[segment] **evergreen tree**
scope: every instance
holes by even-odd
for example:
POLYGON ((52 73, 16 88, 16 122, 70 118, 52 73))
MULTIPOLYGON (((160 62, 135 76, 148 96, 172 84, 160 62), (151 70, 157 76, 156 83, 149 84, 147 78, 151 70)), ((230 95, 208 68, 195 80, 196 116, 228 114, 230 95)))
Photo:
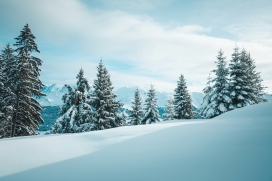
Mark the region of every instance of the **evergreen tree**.
POLYGON ((11 82, 10 87, 11 91, 16 95, 16 98, 14 106, 14 113, 12 123, 11 133, 11 137, 16 136, 20 136, 33 135, 37 134, 37 131, 40 123, 43 123, 40 112, 42 109, 40 103, 34 98, 36 97, 45 96, 41 91, 44 85, 42 83, 39 78, 40 72, 40 66, 42 65, 42 61, 40 59, 30 55, 30 53, 35 52, 40 52, 35 41, 35 37, 32 33, 27 23, 16 39, 15 37, 16 43, 14 44, 17 48, 15 51, 19 53, 16 57, 15 63, 11 63, 9 72, 7 76, 9 81, 11 82))
POLYGON ((131 113, 129 117, 130 121, 130 124, 133 125, 137 125, 141 124, 141 122, 143 114, 142 105, 141 107, 142 103, 142 100, 140 94, 139 89, 137 88, 134 95, 134 101, 132 103, 132 110, 129 112, 131 113))
POLYGON ((200 108, 199 107, 198 113, 200 114, 202 119, 204 119, 211 118, 212 116, 213 110, 211 102, 211 97, 213 94, 213 89, 211 83, 212 83, 212 79, 209 73, 208 81, 205 88, 203 90, 204 95, 205 95, 203 99, 203 101, 200 108))
POLYGON ((1 52, 0 59, 0 138, 9 137, 11 134, 11 127, 12 119, 14 108, 14 101, 15 96, 11 90, 10 89, 8 85, 9 80, 7 76, 11 74, 9 74, 9 69, 8 65, 14 62, 14 56, 13 54, 14 50, 10 47, 9 43, 1 52))
POLYGON ((122 107, 122 103, 116 100, 116 96, 113 92, 113 87, 107 70, 103 64, 101 59, 98 67, 97 68, 98 71, 96 80, 94 80, 93 90, 91 94, 91 105, 95 108, 96 114, 96 121, 93 129, 96 130, 101 130, 115 127, 122 126, 124 123, 118 114, 118 110, 122 107))
POLYGON ((175 90, 174 100, 175 108, 175 114, 177 119, 190 119, 194 117, 192 101, 188 91, 187 88, 185 80, 183 75, 181 75, 179 79, 177 87, 175 90))
POLYGON ((266 88, 261 84, 262 80, 260 77, 260 73, 256 73, 254 69, 255 69, 254 61, 253 61, 248 53, 244 50, 240 52, 237 51, 240 50, 236 47, 232 56, 232 58, 230 66, 230 88, 231 94, 230 94, 234 108, 240 108, 249 105, 255 104, 264 101, 266 101, 263 97, 264 92, 262 91, 266 88))
POLYGON ((116 115, 116 122, 117 122, 119 126, 126 126, 127 124, 127 116, 124 112, 124 111, 121 113, 116 115))
POLYGON ((241 62, 241 59, 245 59, 244 55, 243 53, 241 57, 238 46, 234 48, 234 54, 233 52, 232 57, 231 64, 229 65, 230 71, 230 88, 231 94, 230 94, 234 108, 238 108, 246 106, 251 104, 250 100, 249 100, 245 98, 247 94, 246 87, 246 79, 247 77, 245 68, 241 62))
POLYGON ((145 114, 143 119, 142 120, 142 124, 148 124, 155 123, 160 121, 159 119, 159 115, 157 102, 156 93, 154 88, 152 84, 151 87, 151 88, 147 94, 147 99, 145 101, 145 114))
POLYGON ((89 131, 93 129, 94 121, 95 120, 93 111, 91 107, 88 103, 89 95, 89 91, 90 87, 88 82, 86 78, 84 78, 84 73, 83 69, 80 69, 80 70, 76 78, 77 78, 77 86, 74 90, 71 86, 67 85, 64 85, 68 88, 68 93, 65 93, 63 96, 64 105, 60 107, 60 114, 59 112, 60 117, 56 120, 56 122, 53 127, 52 132, 55 133, 72 133, 89 131))
POLYGON ((12 120, 13 112, 13 108, 12 104, 14 101, 15 96, 10 90, 10 89, 3 84, 4 79, 0 70, 0 138, 10 137, 11 131, 12 120))
POLYGON ((174 100, 173 98, 169 98, 167 101, 166 107, 165 110, 166 113, 164 114, 165 118, 165 120, 171 120, 175 119, 175 111, 174 107, 175 108, 174 104, 174 100))
POLYGON ((229 75, 229 71, 227 67, 226 66, 226 60, 225 62, 226 57, 223 56, 223 52, 221 49, 218 54, 216 63, 217 69, 213 70, 216 76, 212 81, 214 84, 212 88, 213 90, 211 96, 211 100, 209 113, 208 118, 211 118, 233 109, 232 101, 230 97, 229 86, 229 81, 228 77, 229 75))
POLYGON ((59 115, 60 116, 64 115, 74 104, 75 102, 75 90, 70 86, 66 84, 64 86, 67 88, 68 92, 63 95, 62 98, 64 104, 60 106, 60 110, 59 115))
POLYGON ((1 58, 1 63, 0 67, 2 72, 3 79, 3 83, 8 87, 12 87, 13 84, 12 81, 15 81, 11 79, 13 78, 12 71, 15 67, 16 69, 16 60, 14 54, 14 50, 8 43, 5 48, 1 51, 0 60, 1 58))
POLYGON ((262 80, 260 76, 260 72, 256 72, 255 67, 256 69, 255 62, 251 57, 249 52, 248 54, 244 49, 243 49, 241 53, 241 61, 245 71, 246 71, 246 86, 245 88, 248 94, 245 97, 250 100, 251 105, 252 104, 256 104, 261 102, 265 102, 267 101, 264 97, 265 92, 264 91, 264 90, 266 87, 262 85, 262 80))

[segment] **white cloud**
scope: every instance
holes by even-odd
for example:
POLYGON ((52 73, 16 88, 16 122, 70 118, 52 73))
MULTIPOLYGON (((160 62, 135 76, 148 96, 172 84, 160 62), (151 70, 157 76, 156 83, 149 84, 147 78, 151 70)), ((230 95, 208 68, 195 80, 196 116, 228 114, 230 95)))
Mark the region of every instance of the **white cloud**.
MULTIPOLYGON (((245 24, 236 24, 228 26, 225 29, 229 32, 238 37, 241 41, 256 42, 272 47, 272 33, 271 35, 272 29, 272 24, 268 22, 260 21, 256 20, 256 21, 244 23, 245 24)), ((270 22, 272 20, 271 18, 270 22)))
POLYGON ((155 9, 155 8, 165 6, 174 1, 172 0, 128 0, 130 1, 124 0, 102 0, 102 1, 105 5, 120 9, 125 10, 132 10, 143 11, 155 9))
MULTIPOLYGON (((98 57, 91 60, 96 65, 101 55, 106 59, 117 60, 120 62, 132 64, 135 68, 129 73, 125 74, 121 71, 110 70, 114 85, 137 85, 144 88, 151 83, 161 91, 166 90, 168 91, 173 90, 180 74, 184 74, 188 85, 191 91, 201 91, 206 83, 207 76, 211 70, 215 68, 214 62, 218 51, 221 47, 229 60, 236 42, 227 39, 212 37, 204 34, 213 30, 209 27, 202 27, 197 25, 181 26, 170 28, 160 24, 147 15, 138 15, 129 13, 122 11, 106 11, 95 9, 90 9, 78 1, 72 0, 63 0, 55 1, 17 1, 14 8, 17 12, 18 16, 14 22, 27 21, 38 35, 60 47, 70 45, 76 48, 77 53, 85 51, 86 55, 83 59, 89 56, 98 57)), ((272 54, 272 48, 268 46, 253 42, 238 42, 238 46, 243 47, 251 51, 252 56, 256 59, 257 65, 257 69, 262 72, 262 77, 272 93, 271 74, 269 68, 272 64, 271 60, 272 54)), ((64 60, 59 61, 64 63, 60 66, 57 65, 56 70, 60 76, 75 77, 78 70, 78 66, 74 66, 64 60)), ((54 55, 48 55, 48 62, 56 66, 54 55)), ((50 73, 52 67, 48 66, 44 66, 43 71, 50 73)), ((95 69, 90 74, 90 79, 95 77, 95 69)), ((66 57, 76 52, 67 52, 66 57)), ((42 52, 48 54, 51 52, 42 52)))

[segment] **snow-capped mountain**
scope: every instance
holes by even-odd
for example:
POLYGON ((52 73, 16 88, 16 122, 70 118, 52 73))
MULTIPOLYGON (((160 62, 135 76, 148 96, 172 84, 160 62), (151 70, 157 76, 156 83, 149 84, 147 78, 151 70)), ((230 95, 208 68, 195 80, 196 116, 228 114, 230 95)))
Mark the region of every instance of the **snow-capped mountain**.
MULTIPOLYGON (((67 92, 67 88, 65 86, 55 85, 57 84, 53 84, 49 86, 45 86, 42 91, 44 93, 48 96, 44 97, 43 97, 38 100, 41 104, 43 106, 55 106, 62 105, 63 103, 62 99, 62 95, 67 92)), ((134 93, 137 87, 121 87, 113 92, 117 95, 117 99, 124 104, 123 108, 127 108, 130 109, 132 104, 130 103, 133 101, 134 97, 134 93)), ((158 106, 161 107, 165 107, 168 98, 174 94, 163 92, 157 92, 158 106)), ((203 99, 203 93, 199 92, 191 92, 192 101, 195 107, 199 108, 201 104, 203 99)), ((147 91, 143 90, 144 89, 139 89, 143 102, 144 104, 144 101, 147 97, 147 91)))
POLYGON ((46 94, 48 96, 43 97, 39 99, 38 100, 42 106, 55 106, 62 105, 63 103, 62 98, 63 94, 67 92, 68 91, 66 87, 64 85, 60 86, 60 85, 53 84, 49 86, 45 86, 42 91, 42 92, 46 94))
MULTIPOLYGON (((117 99, 124 104, 123 108, 131 108, 131 103, 134 99, 134 93, 137 87, 124 87, 120 88, 113 92, 117 95, 117 99)), ((172 96, 173 96, 173 94, 164 92, 157 92, 156 95, 157 100, 159 108, 160 107, 165 107, 165 106, 167 103, 167 99, 172 96)), ((193 105, 198 108, 200 107, 204 96, 203 93, 199 92, 191 92, 190 94, 191 96, 193 105)), ((143 102, 147 97, 147 91, 145 91, 141 89, 139 89, 143 102)))
MULTIPOLYGON (((62 95, 67 92, 67 88, 63 85, 59 85, 53 84, 49 86, 45 86, 42 91, 42 92, 46 94, 47 96, 42 98, 38 100, 41 104, 43 106, 55 106, 62 105, 63 103, 62 99, 62 95)), ((124 104, 123 108, 126 108, 130 109, 132 104, 130 103, 133 101, 134 97, 134 93, 137 87, 121 87, 113 92, 117 95, 117 99, 124 104)), ((190 92, 190 93, 192 100, 193 105, 197 108, 201 106, 204 95, 202 92, 190 92)), ((157 92, 158 106, 161 107, 165 107, 166 103, 169 96, 173 96, 173 93, 159 92, 157 92)), ((147 91, 143 90, 144 89, 139 89, 142 99, 143 103, 145 102, 144 101, 147 97, 147 91)), ((266 94, 265 97, 270 102, 272 102, 272 95, 270 94, 266 94)))

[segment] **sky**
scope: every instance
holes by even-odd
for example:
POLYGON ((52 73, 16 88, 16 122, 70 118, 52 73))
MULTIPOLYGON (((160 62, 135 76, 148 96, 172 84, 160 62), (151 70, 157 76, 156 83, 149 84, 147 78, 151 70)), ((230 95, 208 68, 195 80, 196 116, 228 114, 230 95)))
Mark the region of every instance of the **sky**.
POLYGON ((7 43, 15 44, 14 38, 18 36, 23 27, 27 23, 35 36, 40 53, 32 54, 43 60, 40 78, 44 84, 50 85, 55 83, 60 85, 67 84, 75 85, 76 81, 76 75, 82 67, 85 72, 85 76, 92 85, 95 78, 96 80, 97 67, 101 57, 110 74, 114 88, 126 86, 137 86, 146 90, 150 88, 151 83, 156 90, 163 92, 173 92, 176 86, 180 75, 184 74, 189 91, 200 92, 205 87, 209 73, 217 67, 215 63, 218 52, 222 48, 228 64, 235 45, 250 52, 252 57, 256 61, 257 71, 261 73, 264 85, 268 87, 265 92, 272 93, 272 2, 268 0, 248 0, 244 1, 228 0, 217 1, 207 0, 110 0, 0 0, 0 49, 2 50, 7 43))

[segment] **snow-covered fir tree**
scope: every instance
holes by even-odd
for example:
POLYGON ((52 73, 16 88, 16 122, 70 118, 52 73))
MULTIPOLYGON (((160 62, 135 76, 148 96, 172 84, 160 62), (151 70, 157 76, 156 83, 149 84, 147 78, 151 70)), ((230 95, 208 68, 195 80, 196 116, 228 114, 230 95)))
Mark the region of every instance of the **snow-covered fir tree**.
POLYGON ((165 119, 163 120, 171 120, 175 119, 175 111, 174 100, 171 96, 167 101, 167 103, 165 107, 165 111, 166 113, 164 115, 165 119))
POLYGON ((33 52, 40 52, 36 43, 35 42, 35 37, 32 33, 27 23, 21 31, 19 37, 15 38, 16 42, 14 45, 17 47, 15 51, 18 52, 15 62, 10 65, 9 75, 5 75, 12 84, 10 86, 11 91, 16 95, 16 98, 14 106, 14 113, 12 122, 11 137, 18 136, 36 135, 39 128, 39 124, 43 122, 40 112, 42 109, 40 103, 34 98, 36 97, 45 96, 41 91, 44 85, 42 83, 39 78, 40 74, 40 66, 42 65, 42 61, 39 58, 29 55, 33 52))
POLYGON ((188 92, 185 80, 183 75, 181 75, 179 79, 177 87, 175 90, 174 100, 175 108, 175 115, 177 119, 191 119, 194 117, 193 108, 191 97, 188 92))
POLYGON ((7 82, 9 82, 7 76, 4 75, 10 75, 4 72, 7 71, 9 72, 9 67, 6 65, 11 63, 9 62, 14 62, 14 56, 13 54, 14 50, 10 47, 9 43, 1 52, 0 59, 0 138, 9 137, 10 137, 11 133, 12 120, 14 108, 15 95, 13 93, 10 89, 7 82))
POLYGON ((212 79, 210 75, 210 73, 208 79, 206 86, 203 90, 204 96, 203 101, 200 108, 198 110, 198 114, 201 115, 202 120, 203 119, 211 118, 212 112, 213 114, 213 110, 211 102, 211 97, 213 93, 212 84, 211 86, 212 80, 212 79))
MULTIPOLYGON (((240 108, 245 106, 254 104, 259 102, 258 100, 257 102, 259 96, 261 102, 261 98, 263 94, 264 86, 262 86, 260 77, 258 73, 254 73, 254 64, 251 59, 250 57, 245 50, 239 52, 239 48, 237 47, 236 47, 232 56, 231 64, 229 65, 230 73, 230 88, 231 94, 230 94, 234 108, 240 108), (260 95, 258 96, 259 92, 261 92, 260 95)), ((262 100, 265 101, 265 99, 262 100)))
POLYGON ((124 112, 126 111, 123 111, 120 116, 120 113, 118 117, 121 117, 120 123, 121 121, 122 126, 126 126, 127 124, 128 115, 124 112))
POLYGON ((142 103, 142 99, 140 95, 139 89, 137 88, 134 95, 134 101, 132 101, 132 111, 131 109, 129 117, 130 121, 130 125, 137 125, 141 124, 141 122, 143 115, 142 103))
POLYGON ((94 121, 95 123, 94 113, 91 107, 88 103, 90 86, 86 78, 84 78, 84 72, 82 68, 81 68, 76 78, 77 78, 77 86, 74 90, 71 86, 67 85, 64 85, 68 88, 68 93, 65 93, 63 96, 64 105, 60 107, 60 116, 56 121, 52 129, 52 133, 72 133, 89 131, 93 129, 94 121))
POLYGON ((12 80, 12 74, 11 72, 14 66, 15 68, 16 64, 16 61, 14 53, 14 49, 9 45, 11 44, 7 44, 5 48, 1 52, 0 58, 1 60, 1 66, 3 77, 3 84, 4 82, 5 86, 10 87, 13 85, 12 80))
POLYGON ((67 90, 67 94, 66 92, 62 97, 63 102, 64 104, 60 106, 60 109, 59 116, 65 115, 64 114, 74 105, 75 101, 75 90, 69 85, 65 84, 64 86, 65 86, 67 90))
POLYGON ((96 81, 94 79, 93 90, 91 94, 91 105, 95 108, 96 114, 96 119, 95 124, 93 129, 96 130, 101 130, 115 127, 122 126, 125 124, 121 117, 118 113, 119 108, 121 108, 123 104, 116 100, 116 96, 113 92, 113 87, 111 82, 110 77, 106 68, 101 60, 97 68, 98 72, 96 81))
POLYGON ((14 102, 15 96, 10 90, 10 89, 3 84, 4 80, 3 75, 2 77, 2 73, 0 70, 0 138, 10 137, 11 133, 12 120, 13 112, 13 108, 12 103, 14 102))
POLYGON ((145 106, 144 110, 145 112, 144 116, 142 120, 142 124, 148 124, 155 123, 160 121, 159 118, 158 106, 157 102, 156 93, 153 85, 151 85, 151 88, 147 94, 147 99, 145 101, 145 106))
POLYGON ((246 84, 245 88, 247 92, 247 95, 243 96, 250 101, 251 104, 256 104, 261 102, 265 102, 267 101, 264 97, 265 91, 264 93, 264 89, 267 88, 263 85, 262 84, 262 80, 260 76, 260 72, 256 72, 256 70, 255 61, 251 58, 250 53, 246 52, 247 51, 243 49, 241 53, 241 56, 240 60, 244 70, 246 71, 246 84))
POLYGON ((207 113, 209 113, 207 118, 211 118, 233 109, 234 107, 232 104, 232 100, 230 97, 229 85, 229 81, 228 77, 229 75, 229 71, 227 67, 226 66, 227 64, 225 59, 224 54, 222 50, 221 49, 218 53, 216 64, 217 69, 211 71, 215 73, 215 77, 212 81, 214 84, 212 88, 213 90, 211 95, 211 99, 210 108, 207 113))

